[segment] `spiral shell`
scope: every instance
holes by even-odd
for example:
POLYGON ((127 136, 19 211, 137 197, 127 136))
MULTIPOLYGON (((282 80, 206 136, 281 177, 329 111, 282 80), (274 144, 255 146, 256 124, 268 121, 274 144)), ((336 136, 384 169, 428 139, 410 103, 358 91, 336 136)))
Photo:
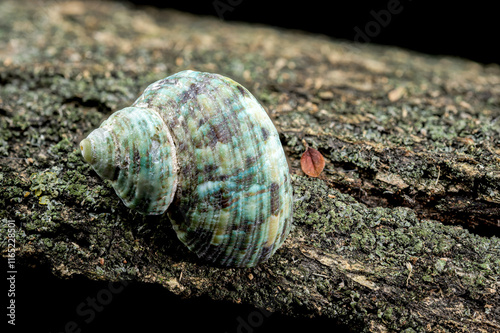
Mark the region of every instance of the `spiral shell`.
POLYGON ((202 259, 221 266, 253 266, 268 259, 283 243, 290 230, 292 219, 292 190, 287 162, 276 129, 265 111, 249 91, 234 81, 221 75, 191 71, 184 71, 151 84, 132 106, 115 112, 85 139, 80 144, 83 157, 103 179, 108 179, 125 205, 145 214, 167 214, 179 239, 202 259))

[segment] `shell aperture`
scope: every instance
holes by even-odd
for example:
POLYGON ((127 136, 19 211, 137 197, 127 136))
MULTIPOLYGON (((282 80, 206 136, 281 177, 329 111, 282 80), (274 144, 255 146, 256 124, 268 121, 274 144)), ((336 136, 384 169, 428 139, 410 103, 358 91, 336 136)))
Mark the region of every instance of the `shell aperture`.
POLYGON ((287 162, 276 129, 265 111, 249 91, 234 81, 221 75, 191 71, 183 71, 151 84, 132 106, 114 113, 85 139, 81 143, 82 155, 102 179, 109 179, 124 204, 145 214, 167 214, 179 239, 202 259, 221 266, 250 267, 266 260, 281 246, 290 230, 292 219, 292 190, 287 162))

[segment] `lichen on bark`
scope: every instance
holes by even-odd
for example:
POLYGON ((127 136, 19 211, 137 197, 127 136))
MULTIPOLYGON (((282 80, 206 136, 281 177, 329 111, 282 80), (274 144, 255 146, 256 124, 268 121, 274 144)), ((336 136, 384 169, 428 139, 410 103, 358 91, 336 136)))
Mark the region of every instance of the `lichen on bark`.
MULTIPOLYGON (((0 5, 0 219, 15 219, 18 257, 22 262, 46 262, 60 279, 82 274, 90 279, 112 281, 131 279, 160 285, 174 294, 192 298, 208 294, 213 300, 225 300, 292 315, 330 318, 360 331, 497 331, 500 327, 499 303, 500 243, 498 238, 500 173, 500 68, 452 58, 437 58, 386 47, 341 43, 324 37, 202 18, 167 10, 137 9, 106 2, 46 2, 42 8, 8 0, 0 5), (181 245, 165 217, 144 217, 125 208, 108 184, 100 179, 81 159, 77 143, 114 111, 131 104, 149 83, 184 69, 217 72, 241 82, 263 103, 275 123, 290 160, 295 197, 294 230, 272 260, 253 269, 225 269, 207 266, 181 245), (305 148, 304 142, 322 152, 327 165, 319 179, 310 179, 300 171, 300 157, 305 148)), ((5 255, 7 227, 2 223, 0 243, 5 255)))

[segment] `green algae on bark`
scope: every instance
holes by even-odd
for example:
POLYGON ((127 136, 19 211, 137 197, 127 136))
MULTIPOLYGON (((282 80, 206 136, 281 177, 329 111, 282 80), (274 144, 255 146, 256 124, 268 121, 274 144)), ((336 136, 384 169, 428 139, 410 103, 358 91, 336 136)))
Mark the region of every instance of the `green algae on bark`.
MULTIPOLYGON (((113 281, 133 279, 161 285, 171 292, 186 297, 208 295, 215 300, 227 300, 292 315, 322 317, 350 325, 354 330, 375 332, 498 331, 500 324, 499 282, 500 250, 498 235, 500 162, 499 154, 500 69, 458 59, 430 57, 392 48, 341 43, 320 37, 240 24, 234 24, 168 11, 130 9, 116 3, 46 2, 44 11, 19 1, 0 2, 0 219, 15 219, 19 262, 45 262, 61 279, 81 274, 91 279, 113 281), (80 156, 77 144, 115 110, 131 104, 149 83, 186 68, 220 73, 243 83, 266 107, 277 127, 292 166, 294 193, 294 227, 288 240, 269 262, 251 269, 221 269, 205 265, 183 247, 162 217, 144 217, 125 208, 108 183, 101 181, 80 156), (303 177, 298 163, 304 148, 303 141, 319 150, 328 162, 319 180, 303 177)), ((6 249, 6 225, 0 225, 0 248, 6 249)))

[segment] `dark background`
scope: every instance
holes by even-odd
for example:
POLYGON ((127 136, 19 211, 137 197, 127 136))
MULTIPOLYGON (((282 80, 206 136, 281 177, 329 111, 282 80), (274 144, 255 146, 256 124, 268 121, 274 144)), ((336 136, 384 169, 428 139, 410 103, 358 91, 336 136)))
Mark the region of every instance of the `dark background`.
MULTIPOLYGON (((34 261, 30 263, 16 263, 16 326, 7 325, 7 303, 2 302, 2 325, 7 327, 6 332, 17 332, 58 333, 62 332, 99 333, 149 332, 174 333, 181 332, 185 333, 196 332, 209 333, 213 332, 230 333, 270 333, 321 332, 326 331, 334 333, 345 333, 348 329, 330 320, 314 320, 289 317, 274 313, 267 317, 258 314, 259 309, 248 306, 210 300, 207 296, 199 298, 183 299, 170 293, 161 286, 130 281, 122 291, 112 296, 108 304, 103 306, 101 311, 95 311, 95 318, 87 323, 88 315, 79 315, 76 310, 81 303, 85 303, 83 310, 90 309, 88 298, 97 299, 97 295, 103 290, 109 290, 108 282, 92 281, 82 276, 73 276, 69 279, 62 279, 54 277, 47 266, 38 264, 34 261), (65 330, 69 322, 73 322, 78 326, 73 329, 65 330), (249 323, 249 319, 257 325, 245 327, 241 322, 249 323), (256 322, 260 317, 261 323, 256 322)), ((6 292, 10 286, 4 282, 2 292, 6 292)), ((2 267, 7 267, 7 261, 2 259, 2 267)), ((120 281, 113 286, 119 289, 120 281)))
MULTIPOLYGON (((399 0, 400 13, 391 15, 390 22, 380 29, 376 36, 370 39, 370 43, 397 46, 429 54, 458 56, 486 64, 493 63, 500 64, 500 54, 498 50, 500 27, 500 21, 494 2, 480 1, 459 1, 399 0)), ((333 38, 353 41, 356 34, 354 27, 364 30, 369 21, 376 21, 370 11, 377 13, 385 9, 395 0, 349 1, 320 1, 316 0, 298 1, 227 0, 189 1, 160 1, 148 0, 144 1, 134 0, 133 4, 156 6, 162 8, 171 8, 200 15, 219 17, 226 21, 237 21, 258 23, 322 34, 333 38)))
MULTIPOLYGON (((120 293, 88 324, 76 314, 77 306, 107 287, 107 283, 94 281, 78 276, 65 280, 53 277, 48 267, 32 263, 19 263, 16 283, 17 323, 15 331, 24 332, 32 328, 39 332, 64 332, 66 322, 75 321, 84 332, 112 332, 150 331, 180 332, 179 325, 184 331, 261 333, 282 331, 287 332, 343 332, 347 329, 327 320, 305 320, 274 314, 264 320, 262 324, 249 330, 240 326, 238 319, 246 320, 256 309, 251 307, 211 301, 207 298, 184 300, 170 294, 161 287, 132 282, 120 293)), ((500 64, 500 53, 497 49, 500 30, 496 12, 491 4, 476 1, 463 3, 447 1, 439 2, 400 0, 400 13, 391 15, 391 21, 369 38, 372 44, 393 45, 428 54, 457 56, 486 64, 495 63, 500 64)), ((355 26, 364 32, 369 22, 377 22, 371 11, 383 16, 380 11, 386 9, 391 1, 341 2, 324 1, 278 2, 251 0, 189 1, 179 2, 161 1, 133 1, 131 5, 171 8, 196 14, 217 17, 226 21, 236 21, 257 23, 321 34, 337 39, 352 41, 356 35, 355 26)))

